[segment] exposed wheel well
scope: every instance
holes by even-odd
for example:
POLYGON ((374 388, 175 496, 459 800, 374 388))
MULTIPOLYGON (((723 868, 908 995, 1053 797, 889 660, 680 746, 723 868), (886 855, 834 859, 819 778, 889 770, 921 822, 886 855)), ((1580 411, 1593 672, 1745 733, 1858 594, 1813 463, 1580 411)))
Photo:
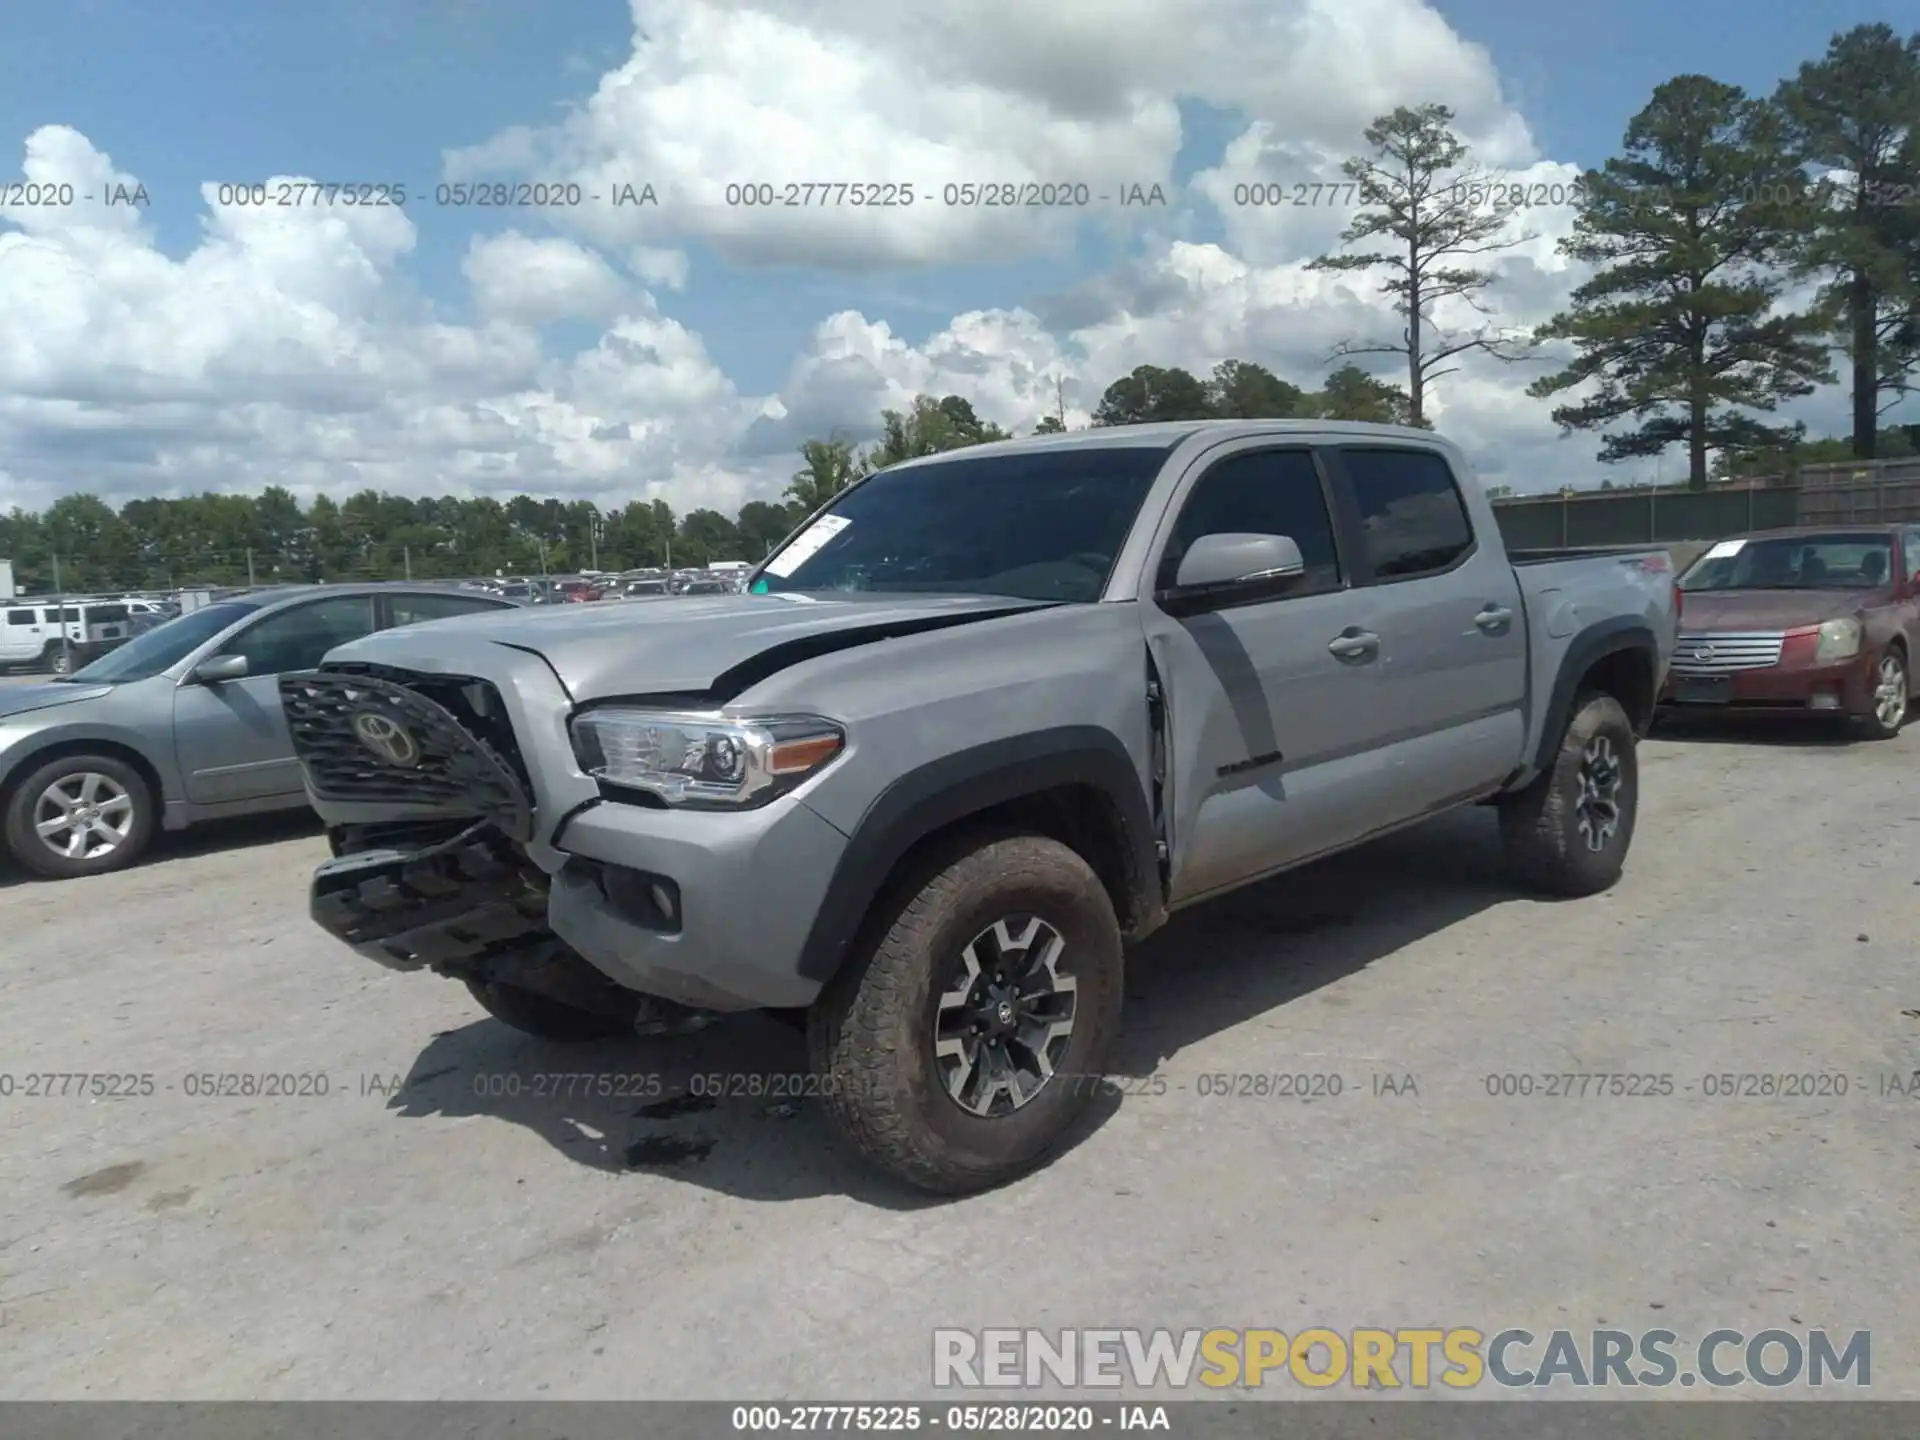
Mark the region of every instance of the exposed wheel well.
POLYGON ((151 801, 156 808, 155 820, 157 825, 166 797, 158 772, 145 756, 131 747, 117 742, 101 740, 72 740, 55 743, 22 757, 0 785, 0 809, 10 803, 19 784, 26 775, 52 760, 73 755, 100 755, 118 760, 132 768, 146 783, 151 801))
POLYGON ((975 831, 1016 831, 1047 836, 1069 847, 1087 861, 1105 887, 1123 930, 1131 931, 1145 924, 1153 910, 1149 878, 1135 875, 1120 808, 1096 785, 1069 784, 1038 791, 977 811, 934 830, 914 844, 893 867, 883 891, 892 890, 897 878, 912 870, 927 852, 950 842, 957 834, 975 831))
POLYGON ((1622 705, 1637 735, 1644 734, 1653 717, 1656 700, 1653 657, 1644 649, 1636 646, 1613 651, 1600 657, 1583 674, 1575 688, 1575 695, 1597 693, 1610 694, 1622 705))

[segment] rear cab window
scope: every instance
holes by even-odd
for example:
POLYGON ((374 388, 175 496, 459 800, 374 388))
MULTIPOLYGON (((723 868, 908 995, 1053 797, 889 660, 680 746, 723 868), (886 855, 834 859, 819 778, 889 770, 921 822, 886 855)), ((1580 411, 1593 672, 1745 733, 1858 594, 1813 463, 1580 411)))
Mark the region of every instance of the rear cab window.
POLYGON ((1423 448, 1337 447, 1362 531, 1365 558, 1376 582, 1391 583, 1445 573, 1463 563, 1476 549, 1476 538, 1460 487, 1443 455, 1423 448))

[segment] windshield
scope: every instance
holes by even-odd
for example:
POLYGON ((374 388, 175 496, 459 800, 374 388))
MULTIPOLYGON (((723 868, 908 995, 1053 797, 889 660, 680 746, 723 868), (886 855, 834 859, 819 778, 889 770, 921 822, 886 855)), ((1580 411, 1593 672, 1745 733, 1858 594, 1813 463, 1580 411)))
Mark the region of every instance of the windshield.
POLYGON ((70 679, 71 683, 122 683, 151 678, 183 659, 195 649, 259 607, 251 603, 221 602, 191 611, 148 630, 76 672, 70 679))
POLYGON ((957 459, 881 472, 853 488, 764 565, 752 586, 754 593, 801 591, 968 593, 1068 602, 1096 601, 1148 490, 1166 459, 1166 447, 1100 447, 957 459))
POLYGON ((1727 541, 1711 547, 1681 579, 1680 588, 1688 592, 1743 590, 1875 589, 1886 585, 1891 571, 1892 545, 1886 535, 1837 533, 1727 541))

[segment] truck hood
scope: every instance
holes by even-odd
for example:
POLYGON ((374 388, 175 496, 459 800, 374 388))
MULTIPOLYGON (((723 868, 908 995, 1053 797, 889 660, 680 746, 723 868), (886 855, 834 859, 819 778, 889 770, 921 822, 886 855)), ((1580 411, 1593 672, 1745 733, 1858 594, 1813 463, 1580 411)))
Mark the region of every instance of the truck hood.
POLYGON ((649 597, 589 605, 492 612, 381 632, 329 653, 328 663, 358 661, 407 668, 442 669, 429 658, 478 639, 543 657, 577 703, 627 694, 706 694, 719 703, 785 666, 833 651, 888 638, 1047 608, 1057 602, 974 595, 755 595, 738 593, 693 597, 649 597))
POLYGON ((1683 628, 1689 632, 1707 631, 1728 632, 1784 630, 1857 614, 1862 610, 1890 603, 1886 592, 1867 590, 1854 591, 1831 589, 1779 590, 1752 589, 1686 592, 1683 607, 1683 628))
POLYGON ((112 686, 72 683, 45 683, 32 685, 0 687, 0 719, 51 707, 94 699, 110 692, 112 686))

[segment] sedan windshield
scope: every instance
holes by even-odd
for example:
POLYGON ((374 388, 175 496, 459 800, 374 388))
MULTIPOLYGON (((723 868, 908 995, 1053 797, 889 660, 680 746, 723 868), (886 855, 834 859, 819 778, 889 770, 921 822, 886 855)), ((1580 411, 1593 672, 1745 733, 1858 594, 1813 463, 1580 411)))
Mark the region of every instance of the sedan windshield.
POLYGON ((1711 547, 1679 581, 1683 592, 1742 590, 1875 590, 1886 585, 1891 571, 1892 545, 1887 535, 1836 533, 1726 541, 1711 547))
POLYGON ((751 587, 755 593, 802 591, 968 593, 1068 602, 1096 601, 1150 486, 1168 456, 1166 447, 1099 447, 970 458, 963 456, 881 472, 855 486, 765 564, 751 587))
POLYGON ((70 683, 124 683, 153 677, 186 657, 190 653, 260 607, 252 603, 221 602, 190 611, 142 633, 71 675, 70 683))

